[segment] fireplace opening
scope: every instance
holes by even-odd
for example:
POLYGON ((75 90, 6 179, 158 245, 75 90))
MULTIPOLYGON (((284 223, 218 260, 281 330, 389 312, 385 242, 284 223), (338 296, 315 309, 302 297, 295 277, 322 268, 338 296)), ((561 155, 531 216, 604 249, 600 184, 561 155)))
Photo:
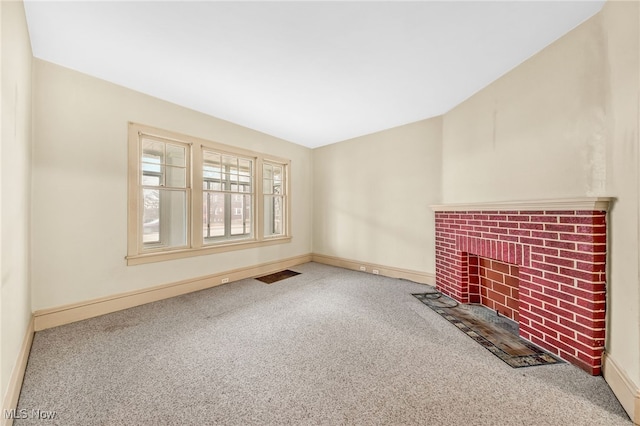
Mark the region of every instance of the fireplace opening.
POLYGON ((518 323, 519 319, 519 269, 517 265, 479 256, 469 255, 469 302, 482 305, 509 319, 518 323))

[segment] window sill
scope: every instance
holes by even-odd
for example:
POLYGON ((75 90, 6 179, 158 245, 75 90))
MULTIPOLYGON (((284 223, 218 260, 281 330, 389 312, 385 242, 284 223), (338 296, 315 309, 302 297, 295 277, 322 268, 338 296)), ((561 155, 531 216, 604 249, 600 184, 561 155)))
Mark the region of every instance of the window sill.
POLYGON ((170 251, 146 253, 145 254, 131 255, 125 257, 128 266, 140 265, 142 264, 166 261, 198 256, 227 252, 266 246, 291 242, 292 236, 285 237, 273 237, 260 241, 231 242, 226 244, 219 244, 193 249, 183 249, 170 251))

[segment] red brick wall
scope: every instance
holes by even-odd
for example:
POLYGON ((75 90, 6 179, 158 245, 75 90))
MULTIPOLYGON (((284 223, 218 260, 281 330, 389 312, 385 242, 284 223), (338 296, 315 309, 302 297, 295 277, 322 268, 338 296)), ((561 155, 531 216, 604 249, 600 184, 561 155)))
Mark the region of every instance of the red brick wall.
POLYGON ((436 283, 439 290, 462 303, 468 303, 478 299, 480 289, 472 276, 479 265, 473 265, 475 255, 519 266, 519 327, 521 336, 595 375, 600 374, 601 360, 605 334, 605 269, 606 247, 606 213, 601 211, 470 211, 466 212, 436 212, 436 283))
POLYGON ((493 310, 497 311, 504 316, 518 322, 519 318, 519 271, 517 266, 491 259, 470 255, 469 258, 469 281, 470 303, 479 303, 493 310))

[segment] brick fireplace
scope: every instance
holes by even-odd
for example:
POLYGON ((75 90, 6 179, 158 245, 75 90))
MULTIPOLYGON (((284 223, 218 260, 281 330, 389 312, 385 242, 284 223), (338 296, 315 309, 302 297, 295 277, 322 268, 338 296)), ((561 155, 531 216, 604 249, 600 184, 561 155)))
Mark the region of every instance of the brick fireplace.
POLYGON ((436 285, 438 290, 461 303, 481 303, 518 322, 520 336, 595 375, 601 374, 601 360, 605 336, 606 228, 606 215, 610 198, 586 198, 579 199, 470 204, 434 205, 436 228, 436 285))

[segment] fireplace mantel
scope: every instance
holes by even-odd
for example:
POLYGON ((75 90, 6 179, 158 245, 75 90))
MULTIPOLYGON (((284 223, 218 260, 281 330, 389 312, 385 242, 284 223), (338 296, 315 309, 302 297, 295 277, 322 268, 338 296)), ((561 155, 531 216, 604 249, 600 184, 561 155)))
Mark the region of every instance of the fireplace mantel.
POLYGON ((484 202, 474 203, 458 203, 435 205, 430 206, 434 212, 456 211, 563 211, 567 210, 572 211, 607 211, 614 200, 614 197, 583 197, 581 198, 571 198, 517 201, 484 202))

